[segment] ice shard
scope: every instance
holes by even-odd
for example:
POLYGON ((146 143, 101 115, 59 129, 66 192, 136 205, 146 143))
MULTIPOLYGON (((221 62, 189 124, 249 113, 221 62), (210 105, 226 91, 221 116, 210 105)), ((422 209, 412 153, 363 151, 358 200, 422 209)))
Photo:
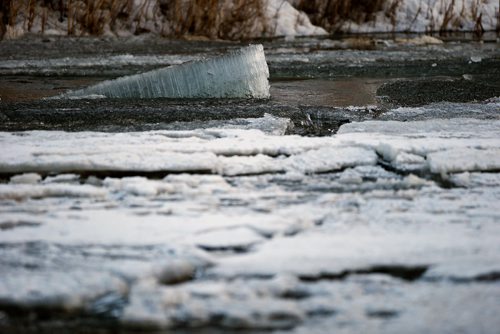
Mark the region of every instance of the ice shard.
POLYGON ((229 52, 221 56, 209 59, 189 62, 134 75, 122 77, 112 80, 105 81, 87 88, 66 92, 58 97, 62 98, 75 98, 100 95, 111 98, 156 98, 160 97, 171 98, 266 98, 270 97, 269 88, 269 72, 262 45, 250 45, 250 46, 229 52))

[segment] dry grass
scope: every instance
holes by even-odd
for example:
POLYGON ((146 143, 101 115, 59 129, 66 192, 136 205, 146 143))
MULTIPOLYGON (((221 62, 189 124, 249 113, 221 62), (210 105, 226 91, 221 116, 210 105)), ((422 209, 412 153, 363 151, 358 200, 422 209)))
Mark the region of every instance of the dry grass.
POLYGON ((485 30, 484 30, 482 22, 482 14, 481 10, 484 0, 475 0, 470 8, 470 12, 466 12, 465 7, 464 0, 462 0, 462 6, 459 12, 457 9, 459 5, 455 0, 448 1, 442 0, 440 2, 440 11, 444 13, 443 19, 439 22, 432 22, 433 27, 439 27, 439 29, 432 29, 437 30, 442 34, 461 28, 464 17, 469 17, 471 21, 475 23, 474 32, 479 36, 483 34, 485 30))
POLYGON ((265 32, 265 0, 170 0, 166 1, 154 0, 144 0, 137 6, 133 0, 2 0, 0 6, 0 38, 4 35, 8 26, 12 27, 21 22, 25 31, 33 31, 36 25, 38 31, 45 31, 49 20, 49 14, 58 13, 60 22, 68 35, 101 35, 107 30, 113 31, 124 30, 132 31, 137 34, 151 31, 153 26, 156 32, 169 37, 173 36, 177 37, 189 35, 204 36, 209 38, 234 39, 240 39, 256 31, 265 32))
POLYGON ((313 24, 321 26, 332 32, 336 31, 342 26, 344 22, 349 21, 355 22, 360 24, 374 20, 376 13, 389 8, 385 13, 391 20, 395 20, 395 12, 401 0, 296 0, 297 8, 307 13, 313 24))
MULTIPOLYGON (((60 30, 65 30, 68 35, 101 35, 108 31, 114 32, 127 31, 137 34, 148 32, 155 32, 167 37, 204 37, 214 39, 228 39, 233 40, 267 35, 272 35, 274 29, 266 16, 267 0, 143 0, 138 6, 134 0, 0 0, 0 39, 10 29, 21 23, 24 31, 32 31, 43 32, 55 26, 60 30)), ((403 0, 289 0, 298 9, 304 11, 315 25, 320 26, 331 32, 338 31, 347 21, 361 24, 374 21, 379 13, 383 12, 393 25, 396 26, 396 12, 403 0)), ((434 17, 434 10, 424 14, 420 8, 410 24, 410 30, 419 15, 425 15, 429 20, 428 31, 445 32, 461 28, 464 16, 475 23, 475 30, 480 35, 483 31, 481 8, 484 0, 475 0, 471 9, 465 10, 464 0, 439 0, 438 4, 441 15, 440 19, 434 17)), ((500 2, 499 0, 498 29, 500 32, 500 2)), ((430 0, 420 0, 429 4, 435 2, 430 0)))
POLYGON ((500 0, 499 1, 499 2, 496 15, 497 19, 496 32, 499 33, 500 33, 500 0))
POLYGON ((254 30, 256 24, 262 23, 265 19, 264 4, 264 0, 191 0, 187 1, 183 0, 172 0, 166 5, 160 6, 161 11, 170 23, 169 30, 170 34, 178 37, 187 35, 204 36, 211 38, 230 39, 239 39, 251 35, 254 30))

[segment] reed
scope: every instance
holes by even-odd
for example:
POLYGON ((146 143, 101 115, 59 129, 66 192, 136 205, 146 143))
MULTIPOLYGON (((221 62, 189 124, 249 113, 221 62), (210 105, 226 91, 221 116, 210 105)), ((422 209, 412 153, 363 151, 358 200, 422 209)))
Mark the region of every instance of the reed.
MULTIPOLYGON (((22 24, 24 31, 38 31, 43 33, 48 27, 52 28, 58 24, 57 29, 65 31, 69 35, 101 35, 106 32, 128 31, 137 34, 153 31, 163 36, 180 38, 194 36, 215 39, 224 39, 235 40, 268 35, 272 35, 273 29, 266 14, 267 0, 143 0, 139 1, 129 0, 1 0, 0 5, 0 39, 4 36, 9 28, 22 24)), ((381 12, 396 26, 396 12, 403 0, 282 0, 291 2, 296 8, 305 12, 310 18, 313 24, 320 26, 333 33, 337 31, 347 22, 365 23, 374 21, 381 12)), ((482 21, 481 7, 485 0, 474 0, 472 8, 465 10, 465 0, 461 0, 461 11, 459 0, 439 0, 436 4, 444 15, 441 20, 435 19, 433 9, 426 14, 429 19, 428 31, 444 32, 460 28, 465 18, 474 22, 476 33, 484 32, 482 21)), ((500 0, 499 2, 498 30, 500 30, 500 0)), ((420 9, 413 20, 414 23, 421 11, 420 9)), ((430 4, 435 2, 429 0, 421 0, 430 4)))
POLYGON ((347 21, 362 23, 374 20, 375 14, 388 8, 385 12, 386 16, 393 18, 395 17, 395 12, 401 0, 296 0, 294 3, 299 10, 303 10, 310 17, 313 24, 321 26, 332 32, 338 31, 343 24, 347 21))
POLYGON ((251 34, 256 22, 265 22, 265 0, 172 0, 168 6, 161 7, 162 11, 170 25, 168 30, 173 35, 178 37, 188 35, 205 36, 210 38, 229 39, 240 39, 251 34))

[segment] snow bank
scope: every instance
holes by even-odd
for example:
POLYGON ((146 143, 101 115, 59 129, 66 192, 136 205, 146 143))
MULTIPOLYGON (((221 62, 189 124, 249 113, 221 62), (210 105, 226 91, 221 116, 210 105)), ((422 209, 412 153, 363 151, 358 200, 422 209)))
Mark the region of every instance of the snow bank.
POLYGON ((342 24, 340 30, 348 32, 364 33, 379 32, 426 32, 447 30, 458 31, 469 31, 484 30, 491 31, 496 29, 498 22, 499 3, 495 0, 485 0, 481 1, 473 0, 465 0, 461 1, 449 0, 401 0, 396 6, 392 6, 396 1, 386 1, 385 9, 375 14, 373 19, 368 22, 359 23, 348 21, 342 24))
POLYGON ((318 35, 325 35, 328 33, 323 28, 315 26, 310 22, 310 20, 306 14, 296 9, 286 0, 267 0, 267 7, 266 14, 269 26, 271 27, 272 31, 271 35, 276 36, 295 36, 318 35))
POLYGON ((50 184, 44 185, 10 184, 6 185, 0 184, 0 200, 12 199, 16 200, 20 200, 28 198, 60 197, 77 197, 100 198, 106 197, 107 193, 105 190, 89 185, 50 184))
POLYGON ((242 1, 238 3, 228 0, 221 0, 213 2, 209 5, 195 1, 182 0, 165 6, 164 1, 156 0, 136 0, 125 3, 114 3, 111 10, 104 3, 90 8, 87 2, 76 0, 71 3, 71 13, 66 9, 66 15, 61 16, 57 6, 55 10, 49 10, 35 3, 34 15, 28 13, 27 2, 19 6, 15 25, 6 27, 5 38, 17 38, 28 32, 55 36, 72 35, 96 35, 129 37, 142 33, 149 33, 169 37, 177 37, 190 34, 215 38, 234 39, 285 36, 325 35, 325 30, 312 24, 306 14, 296 9, 285 0, 259 0, 246 3, 242 1), (100 20, 82 20, 86 17, 97 18, 100 20))
MULTIPOLYGON (((177 37, 195 27, 194 34, 216 38, 226 38, 233 39, 284 36, 326 35, 328 30, 337 30, 356 33, 391 32, 469 31, 495 30, 498 24, 498 2, 494 0, 465 0, 461 1, 449 0, 386 0, 381 11, 373 13, 361 13, 367 6, 354 6, 348 2, 345 6, 352 6, 352 17, 363 17, 367 21, 355 22, 341 16, 332 21, 330 17, 337 17, 339 13, 323 13, 314 19, 318 22, 322 22, 324 28, 313 25, 305 13, 296 9, 304 1, 290 0, 264 0, 240 4, 235 8, 234 2, 226 0, 216 1, 215 8, 205 9, 205 15, 199 15, 198 3, 185 1, 179 9, 185 13, 190 13, 190 18, 172 12, 172 9, 164 6, 162 1, 152 0, 134 0, 118 8, 120 16, 113 16, 108 9, 98 9, 88 14, 84 1, 76 1, 73 5, 74 14, 60 18, 59 10, 47 11, 40 6, 35 4, 35 13, 31 20, 26 5, 20 7, 15 26, 6 25, 6 38, 18 38, 28 31, 48 35, 68 35, 68 28, 73 35, 94 34, 125 37, 144 32, 170 37, 177 37), (99 21, 89 23, 79 18, 89 16, 101 17, 99 21), (189 19, 195 21, 190 27, 185 26, 189 19)), ((316 1, 315 8, 326 7, 320 1, 316 1)))

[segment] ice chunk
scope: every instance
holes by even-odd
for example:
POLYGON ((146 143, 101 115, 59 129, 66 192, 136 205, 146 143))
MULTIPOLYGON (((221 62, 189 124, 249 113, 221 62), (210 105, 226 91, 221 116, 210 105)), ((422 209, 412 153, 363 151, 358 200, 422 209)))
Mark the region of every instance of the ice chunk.
POLYGON ((197 246, 207 250, 246 250, 252 246, 264 240, 262 236, 250 228, 242 226, 228 229, 224 228, 225 229, 214 230, 199 234, 193 237, 193 241, 197 246))
POLYGON ((496 173, 480 173, 474 172, 472 173, 466 172, 462 173, 456 174, 450 176, 449 180, 456 186, 469 188, 476 187, 500 187, 500 174, 496 173))
POLYGON ((105 190, 89 185, 52 184, 40 185, 42 184, 2 184, 0 187, 0 200, 10 199, 19 200, 30 198, 59 197, 79 197, 100 198, 104 198, 107 193, 105 190))
POLYGON ((496 171, 500 169, 500 149, 496 148, 487 149, 467 148, 460 148, 456 149, 452 149, 430 153, 427 157, 430 169, 433 173, 448 173, 474 171, 496 171))
POLYGON ((343 169, 341 168, 351 167, 359 165, 373 165, 376 163, 377 159, 376 153, 371 149, 360 147, 325 147, 315 150, 310 150, 304 153, 292 156, 288 159, 289 167, 290 169, 306 173, 317 173, 328 172, 343 169))
POLYGON ((10 183, 13 184, 35 184, 40 182, 41 178, 40 174, 34 173, 23 173, 25 174, 16 175, 10 178, 10 183))
MULTIPOLYGON (((500 123, 496 120, 482 120, 470 118, 454 118, 450 119, 440 119, 418 120, 409 122, 403 121, 372 121, 354 122, 342 125, 338 131, 339 134, 352 133, 380 133, 390 135, 403 135, 409 137, 417 138, 424 135, 427 137, 431 134, 436 135, 442 138, 488 138, 495 137, 500 129, 500 123)), ((414 109, 417 113, 419 109, 414 109)))
POLYGON ((293 5, 286 1, 277 0, 266 1, 267 6, 266 11, 267 20, 270 22, 270 26, 274 27, 274 31, 271 32, 275 36, 284 36, 291 37, 296 36, 319 35, 326 35, 328 34, 326 30, 311 23, 309 17, 303 12, 296 9, 293 5))
MULTIPOLYGON (((306 278, 319 278, 332 276, 379 266, 403 266, 412 267, 426 265, 437 267, 444 263, 459 263, 467 259, 472 263, 476 260, 493 256, 498 249, 497 227, 493 228, 479 238, 479 232, 473 233, 462 224, 437 226, 436 222, 456 221, 456 212, 451 211, 466 205, 479 205, 481 198, 473 199, 478 195, 461 191, 453 193, 437 190, 430 196, 426 192, 417 193, 411 190, 411 204, 408 200, 391 198, 390 192, 381 193, 356 200, 356 196, 350 197, 354 207, 344 207, 324 221, 324 228, 310 229, 291 237, 276 237, 261 245, 253 252, 236 257, 227 257, 221 260, 210 274, 229 277, 256 276, 270 276, 282 273, 294 274, 306 278), (448 211, 449 195, 457 195, 453 209, 448 211), (416 223, 404 230, 399 229, 403 222, 416 223), (332 229, 332 221, 339 225, 332 229), (366 228, 372 222, 376 222, 373 227, 366 228), (394 225, 385 225, 392 220, 394 225), (421 224, 428 224, 424 229, 421 224), (343 217, 346 212, 350 214, 343 217)), ((324 202, 325 206, 341 205, 338 195, 328 195, 332 198, 324 202)), ((485 220, 489 217, 485 216, 475 218, 485 220)), ((472 219, 466 215, 465 222, 472 219)))
POLYGON ((161 97, 172 98, 269 98, 269 72, 262 45, 250 45, 250 46, 229 52, 222 56, 211 59, 189 62, 183 64, 159 69, 144 73, 122 77, 112 80, 102 82, 96 85, 79 90, 67 92, 58 97, 70 98, 101 95, 111 98, 157 98, 161 97))
POLYGON ((29 272, 22 269, 2 273, 2 280, 0 280, 0 295, 2 299, 2 304, 6 306, 14 306, 28 309, 37 307, 56 310, 66 312, 72 312, 86 308, 87 303, 95 299, 100 296, 113 293, 119 296, 124 294, 127 289, 126 283, 121 279, 110 273, 88 271, 90 270, 68 272, 58 271, 45 271, 29 272))
POLYGON ((285 171, 285 167, 282 159, 278 159, 262 154, 258 154, 254 156, 242 156, 220 157, 219 160, 221 164, 221 168, 220 173, 227 176, 248 175, 270 173, 280 173, 285 171))

